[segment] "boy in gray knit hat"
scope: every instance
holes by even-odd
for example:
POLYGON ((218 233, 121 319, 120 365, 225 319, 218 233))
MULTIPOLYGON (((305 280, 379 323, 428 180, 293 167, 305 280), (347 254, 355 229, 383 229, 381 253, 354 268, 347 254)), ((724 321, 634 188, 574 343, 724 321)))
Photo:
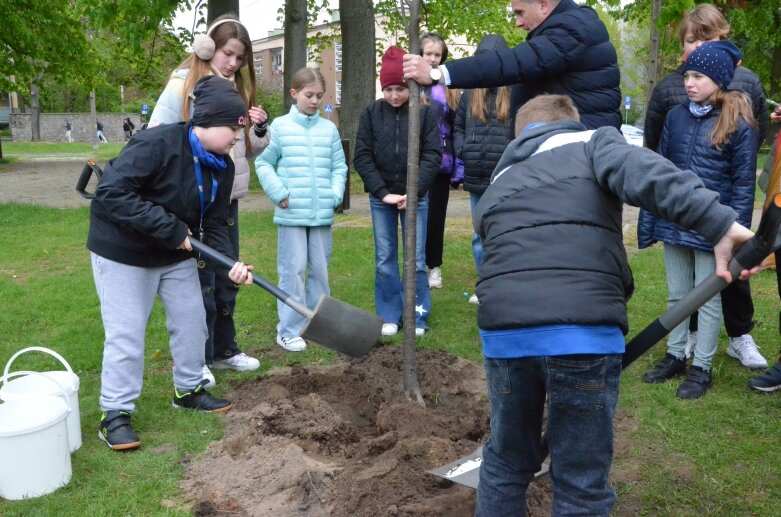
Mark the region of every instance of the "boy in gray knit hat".
MULTIPOLYGON (((194 115, 191 122, 160 126, 138 134, 105 169, 92 200, 87 246, 90 251, 94 279, 100 303, 105 335, 99 404, 102 412, 99 438, 115 451, 139 448, 141 442, 131 426, 130 419, 142 386, 145 329, 157 293, 160 297, 166 312, 173 361, 174 407, 213 412, 227 412, 232 406, 229 401, 213 397, 203 387, 204 345, 207 333, 197 268, 189 236, 193 235, 224 254, 229 250, 227 220, 234 166, 229 154, 247 118, 246 107, 232 82, 209 75, 195 85, 194 115)), ((252 282, 251 267, 237 261, 229 275, 236 284, 252 282)))

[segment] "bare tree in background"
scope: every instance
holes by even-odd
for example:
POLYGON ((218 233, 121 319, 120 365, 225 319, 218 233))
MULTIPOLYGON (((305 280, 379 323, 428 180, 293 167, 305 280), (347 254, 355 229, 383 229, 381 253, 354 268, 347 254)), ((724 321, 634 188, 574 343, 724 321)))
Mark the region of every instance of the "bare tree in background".
POLYGON ((306 66, 307 60, 307 0, 285 0, 284 47, 284 73, 283 94, 285 113, 287 113, 292 105, 293 100, 289 93, 292 82, 292 77, 297 70, 306 66))
POLYGON ((342 101, 339 114, 340 130, 342 137, 354 143, 361 111, 375 100, 376 55, 375 50, 375 20, 372 0, 339 0, 342 41, 342 78, 341 97, 342 101), (349 102, 343 101, 349 98, 349 102))
POLYGON ((660 38, 657 23, 659 17, 659 13, 661 5, 661 0, 652 0, 651 5, 652 10, 649 31, 650 36, 649 47, 648 73, 647 78, 646 101, 650 99, 651 94, 658 81, 661 68, 660 63, 660 38))
POLYGON ((239 19, 239 0, 208 0, 207 15, 207 25, 209 25, 217 18, 225 14, 233 14, 239 19))

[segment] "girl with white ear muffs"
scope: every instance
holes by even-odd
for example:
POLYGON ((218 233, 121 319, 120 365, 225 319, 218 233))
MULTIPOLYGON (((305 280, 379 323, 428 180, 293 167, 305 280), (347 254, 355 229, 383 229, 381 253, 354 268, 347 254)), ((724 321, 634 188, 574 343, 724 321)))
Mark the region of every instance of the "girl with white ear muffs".
MULTIPOLYGON (((231 196, 230 217, 227 222, 234 247, 234 260, 239 258, 238 202, 248 191, 250 172, 248 159, 253 158, 265 149, 269 142, 268 116, 261 106, 254 106, 256 95, 256 83, 251 42, 247 29, 232 15, 224 15, 213 21, 206 34, 195 37, 193 52, 173 72, 151 115, 149 127, 173 123, 188 123, 192 114, 192 89, 199 79, 207 75, 214 75, 233 81, 248 109, 248 117, 252 124, 247 124, 240 140, 234 147, 231 153, 235 166, 235 176, 231 196)), ((214 385, 215 380, 210 368, 244 371, 258 369, 260 362, 244 353, 238 347, 233 316, 238 287, 227 277, 227 270, 218 269, 207 261, 199 260, 199 271, 209 333, 205 345, 205 361, 203 372, 207 387, 214 385)))

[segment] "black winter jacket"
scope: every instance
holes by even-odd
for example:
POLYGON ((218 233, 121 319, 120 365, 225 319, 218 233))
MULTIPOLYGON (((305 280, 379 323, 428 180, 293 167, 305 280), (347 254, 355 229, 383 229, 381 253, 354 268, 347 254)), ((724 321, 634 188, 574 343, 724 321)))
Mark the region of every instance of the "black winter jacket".
MULTIPOLYGON (((200 200, 188 134, 189 122, 159 126, 140 133, 130 140, 119 156, 109 162, 96 189, 90 210, 90 223, 87 244, 89 250, 107 259, 129 265, 143 267, 158 267, 173 264, 192 257, 191 253, 176 249, 184 240, 189 229, 196 238, 199 234, 200 214, 200 200)), ((205 199, 207 204, 211 196, 213 177, 217 179, 217 196, 203 218, 204 242, 230 257, 234 254, 228 240, 228 225, 230 198, 235 166, 229 156, 224 156, 228 168, 219 172, 202 165, 205 199)))
MULTIPOLYGON (((362 112, 356 137, 356 143, 353 164, 363 181, 365 191, 379 199, 390 193, 404 195, 407 187, 408 103, 398 109, 393 107, 383 99, 379 99, 369 106, 362 112)), ((442 156, 440 147, 436 113, 427 106, 421 106, 420 140, 420 158, 418 196, 422 198, 427 192, 439 170, 442 156)))
POLYGON ((661 216, 695 228, 714 243, 721 238, 735 219, 734 210, 720 204, 716 193, 707 190, 694 174, 680 170, 654 152, 627 143, 617 130, 607 127, 591 132, 575 121, 558 121, 527 131, 511 143, 502 159, 510 167, 499 170, 478 204, 475 216, 477 233, 483 238, 484 256, 477 286, 479 328, 490 330, 524 328, 549 325, 612 325, 628 331, 626 304, 633 286, 622 237, 622 203, 648 208, 661 216))
POLYGON ((527 101, 541 93, 569 95, 579 110, 581 121, 589 129, 605 126, 620 127, 622 119, 620 111, 621 95, 619 86, 620 76, 615 49, 609 40, 607 29, 594 10, 577 4, 572 0, 562 0, 551 14, 527 36, 527 41, 514 48, 482 52, 474 56, 446 62, 445 66, 450 77, 450 86, 461 88, 492 87, 507 85, 516 85, 513 89, 512 114, 527 101))
MULTIPOLYGON (((649 102, 644 125, 644 146, 657 152, 661 137, 662 129, 668 112, 678 105, 688 102, 688 97, 685 90, 682 64, 676 70, 665 77, 657 84, 653 91, 649 102)), ((728 88, 732 90, 744 92, 750 97, 754 115, 758 123, 759 137, 757 141, 758 148, 765 139, 769 126, 769 118, 764 90, 758 77, 750 69, 740 66, 736 68, 734 77, 728 88)))
POLYGON ((482 194, 490 183, 490 179, 495 167, 509 143, 513 140, 514 136, 513 124, 511 119, 504 124, 497 119, 495 107, 497 89, 493 88, 487 91, 486 100, 488 111, 486 122, 482 122, 471 115, 471 106, 472 90, 465 91, 461 98, 456 115, 454 134, 454 143, 457 155, 463 160, 465 173, 463 190, 482 194))

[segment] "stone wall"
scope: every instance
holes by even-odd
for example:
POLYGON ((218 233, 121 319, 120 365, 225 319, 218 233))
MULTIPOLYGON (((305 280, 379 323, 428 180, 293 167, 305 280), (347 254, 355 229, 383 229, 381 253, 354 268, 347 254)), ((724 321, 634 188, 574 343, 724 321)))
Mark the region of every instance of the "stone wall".
MULTIPOLYGON (((74 141, 91 142, 97 142, 95 119, 88 113, 41 113, 40 118, 40 141, 61 142, 67 141, 65 133, 65 119, 70 120, 72 127, 72 137, 74 141)), ((104 134, 109 141, 124 141, 124 132, 122 128, 122 121, 129 116, 138 131, 142 124, 140 120, 141 116, 137 113, 98 113, 96 118, 104 124, 104 134)), ((31 122, 31 113, 15 113, 10 115, 10 127, 13 141, 32 141, 31 122)))

